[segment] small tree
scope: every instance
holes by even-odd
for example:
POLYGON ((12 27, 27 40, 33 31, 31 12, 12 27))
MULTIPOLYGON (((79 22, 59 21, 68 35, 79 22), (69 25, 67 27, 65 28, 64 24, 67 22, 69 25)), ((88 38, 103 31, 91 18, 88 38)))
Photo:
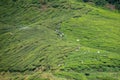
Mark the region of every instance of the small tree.
POLYGON ((119 11, 120 9, 120 2, 117 2, 115 5, 115 6, 119 11))
POLYGON ((104 5, 107 3, 106 0, 93 0, 93 2, 97 5, 103 6, 104 5))

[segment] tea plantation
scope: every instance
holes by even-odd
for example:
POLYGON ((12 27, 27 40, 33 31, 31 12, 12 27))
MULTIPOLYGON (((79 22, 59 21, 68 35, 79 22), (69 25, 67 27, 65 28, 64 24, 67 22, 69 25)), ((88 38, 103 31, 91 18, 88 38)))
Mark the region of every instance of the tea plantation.
POLYGON ((92 5, 75 0, 54 0, 44 4, 39 3, 39 0, 0 0, 0 80, 120 80, 120 14, 117 10, 113 11, 103 8, 92 5))

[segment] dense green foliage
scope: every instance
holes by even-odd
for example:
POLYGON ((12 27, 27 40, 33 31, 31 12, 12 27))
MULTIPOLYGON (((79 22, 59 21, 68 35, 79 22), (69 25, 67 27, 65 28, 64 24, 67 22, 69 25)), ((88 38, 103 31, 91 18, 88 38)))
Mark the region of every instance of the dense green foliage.
POLYGON ((77 2, 83 0, 24 0, 1 0, 0 5, 0 63, 0 80, 119 80, 120 78, 120 41, 120 26, 119 28, 120 22, 120 14, 116 12, 113 12, 99 8, 93 7, 89 5, 82 2, 77 2))
POLYGON ((96 5, 100 5, 103 6, 108 3, 111 4, 115 5, 115 6, 119 11, 120 9, 120 0, 82 0, 85 2, 92 2, 96 4, 96 5))

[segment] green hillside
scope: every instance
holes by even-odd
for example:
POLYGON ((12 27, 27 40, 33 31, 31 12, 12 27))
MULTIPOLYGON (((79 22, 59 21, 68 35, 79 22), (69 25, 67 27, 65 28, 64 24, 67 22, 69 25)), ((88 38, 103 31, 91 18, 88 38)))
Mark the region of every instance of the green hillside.
POLYGON ((42 0, 10 0, 8 1, 4 0, 0 0, 0 80, 120 80, 120 41, 120 14, 116 11, 112 11, 98 7, 92 6, 86 3, 81 2, 78 0, 50 0, 46 3, 41 3, 42 0))

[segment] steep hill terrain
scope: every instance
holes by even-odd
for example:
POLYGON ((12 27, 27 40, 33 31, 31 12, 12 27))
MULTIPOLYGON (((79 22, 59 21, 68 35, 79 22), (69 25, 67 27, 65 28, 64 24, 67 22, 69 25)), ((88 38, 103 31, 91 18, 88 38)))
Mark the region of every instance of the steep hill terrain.
POLYGON ((7 1, 5 0, 1 0, 0 3, 0 80, 120 80, 120 41, 120 14, 117 12, 108 10, 93 6, 87 4, 82 2, 78 2, 75 0, 55 0, 42 4, 37 0, 11 0, 7 1))

